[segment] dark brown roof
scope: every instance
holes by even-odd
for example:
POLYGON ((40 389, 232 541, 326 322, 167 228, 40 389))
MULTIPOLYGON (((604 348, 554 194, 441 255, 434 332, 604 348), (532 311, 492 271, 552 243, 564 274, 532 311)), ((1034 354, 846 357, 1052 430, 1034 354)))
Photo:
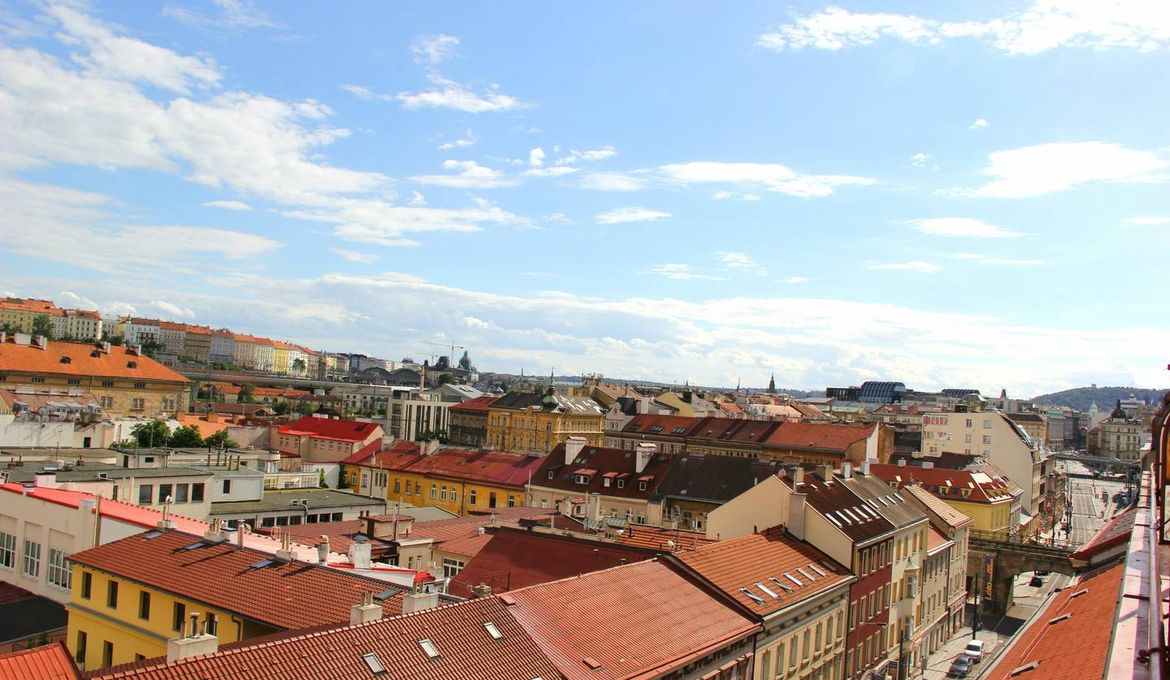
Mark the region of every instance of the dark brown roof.
MULTIPOLYGON (((807 505, 823 516, 855 543, 864 543, 888 533, 892 535, 895 527, 845 485, 836 481, 827 482, 813 473, 805 472, 803 476, 804 482, 795 488, 797 492, 805 494, 807 505)), ((790 487, 794 487, 792 475, 786 475, 780 479, 790 487)))
POLYGON ((675 456, 669 465, 664 480, 657 488, 656 499, 673 498, 687 499, 699 502, 724 503, 753 487, 757 483, 775 474, 783 464, 773 461, 728 456, 691 454, 675 456))
POLYGON ((653 496, 659 483, 664 479, 668 466, 668 456, 655 453, 641 474, 636 472, 636 452, 630 450, 585 446, 571 464, 565 465, 565 444, 561 443, 545 458, 539 470, 532 478, 532 485, 547 488, 553 488, 578 494, 595 492, 607 496, 648 499, 653 496), (576 482, 575 477, 578 470, 586 471, 588 482, 583 484, 576 482), (647 482, 644 490, 639 488, 640 481, 647 482), (607 478, 606 473, 617 473, 607 478), (605 486, 605 480, 609 480, 609 486, 605 486))

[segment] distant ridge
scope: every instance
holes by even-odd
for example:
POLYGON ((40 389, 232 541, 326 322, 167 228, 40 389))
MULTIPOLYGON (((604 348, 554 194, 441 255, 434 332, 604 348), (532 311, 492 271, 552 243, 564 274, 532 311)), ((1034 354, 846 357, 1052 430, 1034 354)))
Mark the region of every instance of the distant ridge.
POLYGON ((1113 386, 1104 387, 1081 387, 1037 396, 1030 400, 1039 405, 1068 407, 1080 411, 1087 411, 1094 401, 1100 410, 1111 410, 1119 399, 1128 399, 1131 395, 1147 403, 1157 403, 1170 388, 1157 389, 1113 386))

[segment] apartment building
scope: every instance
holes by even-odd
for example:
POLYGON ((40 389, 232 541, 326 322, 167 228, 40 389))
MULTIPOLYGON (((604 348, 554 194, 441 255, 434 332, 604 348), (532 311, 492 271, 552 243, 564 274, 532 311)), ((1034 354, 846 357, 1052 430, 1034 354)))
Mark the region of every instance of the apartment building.
POLYGON ((635 452, 590 446, 584 439, 574 437, 559 445, 546 457, 539 459, 541 464, 531 481, 529 506, 557 508, 561 513, 582 520, 590 529, 600 526, 609 518, 632 524, 647 524, 651 516, 650 503, 668 468, 668 457, 656 452, 652 444, 643 444, 635 452))
POLYGON ((525 453, 548 454, 557 446, 571 437, 583 438, 591 446, 602 446, 605 410, 589 397, 570 397, 554 394, 551 389, 544 394, 513 392, 501 397, 490 405, 488 410, 487 445, 497 450, 525 453))
POLYGON ((353 455, 371 444, 380 443, 383 435, 383 428, 376 423, 323 417, 305 416, 290 424, 272 430, 270 448, 312 463, 337 463, 353 455))

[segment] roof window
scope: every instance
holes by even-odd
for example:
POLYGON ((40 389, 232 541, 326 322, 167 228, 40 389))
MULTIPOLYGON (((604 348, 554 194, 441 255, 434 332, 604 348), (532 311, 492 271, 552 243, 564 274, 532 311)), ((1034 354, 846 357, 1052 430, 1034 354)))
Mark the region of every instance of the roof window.
POLYGON ((681 434, 685 433, 686 429, 685 427, 679 426, 680 427, 676 427, 672 430, 672 434, 681 434))
POLYGON ((496 625, 492 621, 488 621, 483 624, 483 626, 490 636, 494 639, 502 639, 503 635, 496 625))
POLYGON ((783 576, 787 578, 798 586, 802 586, 805 584, 794 576, 787 572, 783 572, 783 576))
POLYGON ((810 581, 813 582, 817 581, 816 577, 807 572, 802 566, 796 569, 798 573, 810 581))
POLYGON ((60 364, 71 364, 72 360, 71 357, 67 356, 61 356, 59 360, 60 364))
POLYGON ((828 575, 827 573, 815 564, 811 563, 808 566, 814 571, 818 574, 823 577, 827 577, 828 575))
POLYGON ((760 582, 756 582, 754 585, 761 591, 768 595, 774 599, 779 599, 780 596, 776 593, 770 590, 760 582))
POLYGON ((649 431, 653 433, 661 432, 663 428, 662 427, 661 425, 654 425, 650 427, 649 431))
POLYGON ((584 657, 582 661, 588 667, 593 670, 597 670, 601 668, 601 663, 597 661, 591 657, 584 657))
POLYGON ((439 651, 433 642, 429 638, 424 638, 418 641, 420 646, 429 658, 438 658, 440 655, 439 651))
POLYGON ((765 600, 758 595, 750 591, 745 588, 739 588, 739 591, 745 595, 750 599, 757 604, 761 605, 765 604, 765 600))
POLYGON ((768 581, 769 580, 780 588, 785 592, 789 594, 794 592, 792 588, 778 579, 774 577, 769 577, 768 581))
POLYGON ((374 674, 381 674, 386 673, 386 669, 376 654, 371 652, 362 655, 362 659, 374 674))

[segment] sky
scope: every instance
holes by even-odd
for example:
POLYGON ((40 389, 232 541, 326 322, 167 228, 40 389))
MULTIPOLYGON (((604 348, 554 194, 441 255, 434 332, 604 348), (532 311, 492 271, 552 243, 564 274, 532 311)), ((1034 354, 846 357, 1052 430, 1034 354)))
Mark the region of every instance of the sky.
POLYGON ((1170 4, 1162 0, 1047 0, 936 2, 401 2, 72 2, 0 0, 0 294, 53 298, 58 304, 225 327, 332 350, 422 360, 462 345, 481 370, 748 386, 812 389, 897 379, 918 390, 965 386, 1022 397, 1084 384, 1165 386, 1170 352, 1170 314, 1163 291, 1170 230, 1170 4))

